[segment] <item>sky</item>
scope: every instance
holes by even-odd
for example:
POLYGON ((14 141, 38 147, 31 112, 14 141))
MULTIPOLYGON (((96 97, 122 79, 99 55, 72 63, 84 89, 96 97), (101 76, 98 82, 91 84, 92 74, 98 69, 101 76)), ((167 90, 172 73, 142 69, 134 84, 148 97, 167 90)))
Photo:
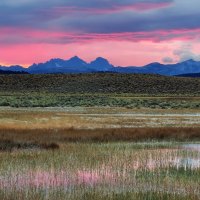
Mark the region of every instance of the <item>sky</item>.
POLYGON ((152 62, 173 63, 184 61, 189 59, 200 60, 200 1, 198 0, 0 0, 0 65, 8 65, 19 64, 26 67, 34 63, 44 62, 52 58, 60 58, 67 59, 76 55, 89 62, 99 56, 107 58, 111 63, 117 66, 141 66, 152 62))

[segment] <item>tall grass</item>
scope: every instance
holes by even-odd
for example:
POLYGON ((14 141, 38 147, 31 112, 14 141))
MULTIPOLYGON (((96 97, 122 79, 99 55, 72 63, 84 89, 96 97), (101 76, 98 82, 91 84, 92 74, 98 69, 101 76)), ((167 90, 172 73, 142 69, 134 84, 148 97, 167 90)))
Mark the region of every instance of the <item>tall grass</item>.
MULTIPOLYGON (((112 115, 110 119, 107 114, 103 120, 95 116, 95 117, 86 118, 87 115, 63 118, 67 114, 64 112, 60 113, 54 112, 32 111, 26 110, 12 110, 5 112, 0 112, 0 199, 5 200, 53 200, 57 199, 84 200, 101 200, 105 199, 114 200, 175 200, 179 199, 188 200, 196 200, 200 199, 200 150, 198 141, 200 141, 200 129, 197 122, 196 127, 161 127, 155 128, 151 127, 131 128, 94 128, 92 129, 84 128, 83 123, 79 128, 78 125, 90 119, 89 124, 96 123, 100 123, 104 124, 107 120, 108 124, 113 122, 118 123, 112 115), (195 146, 186 144, 196 142, 195 146), (68 124, 78 124, 74 127, 68 124), (83 117, 85 121, 79 122, 83 117)), ((148 116, 139 119, 140 123, 144 123, 148 116)), ((135 115, 131 115, 130 120, 136 120, 135 115)), ((180 118, 176 118, 177 122, 182 122, 180 118)), ((109 110, 110 114, 116 111, 109 110)), ((122 120, 122 117, 115 117, 122 120)), ((104 114, 104 110, 100 111, 104 114)))
POLYGON ((200 198, 199 178, 200 174, 200 162, 199 160, 200 152, 191 150, 183 149, 179 143, 163 142, 149 143, 144 143, 70 143, 66 143, 61 145, 60 149, 53 151, 50 150, 46 151, 26 151, 2 152, 0 155, 0 199, 46 199, 50 200, 57 199, 113 199, 123 199, 127 200, 132 199, 144 199, 148 200, 161 199, 184 199, 191 200, 200 198), (193 163, 189 163, 192 159, 193 163))
POLYGON ((139 141, 150 141, 154 140, 161 141, 163 140, 190 141, 200 140, 200 128, 196 127, 197 128, 186 128, 164 127, 162 128, 132 128, 110 129, 76 129, 72 128, 44 129, 40 128, 36 129, 23 128, 19 129, 11 128, 0 129, 0 141, 4 142, 8 141, 8 145, 13 142, 17 142, 21 143, 25 142, 40 143, 56 143, 77 142, 81 143, 88 142, 96 143, 103 142, 119 142, 134 141, 132 142, 139 141))

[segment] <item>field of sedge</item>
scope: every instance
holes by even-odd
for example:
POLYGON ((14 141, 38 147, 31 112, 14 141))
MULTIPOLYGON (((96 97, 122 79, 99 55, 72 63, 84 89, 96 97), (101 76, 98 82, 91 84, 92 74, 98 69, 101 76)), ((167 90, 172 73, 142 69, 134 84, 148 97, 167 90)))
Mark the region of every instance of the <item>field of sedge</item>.
MULTIPOLYGON (((70 125, 70 112, 77 114, 73 111, 61 112, 57 113, 53 111, 35 111, 16 110, 14 111, 1 111, 0 138, 0 199, 5 200, 63 200, 67 199, 74 200, 149 200, 196 200, 200 199, 200 129, 197 122, 195 126, 190 125, 184 126, 178 125, 180 119, 194 117, 197 121, 199 120, 198 113, 192 114, 189 111, 181 117, 182 113, 178 113, 177 124, 177 126, 167 126, 153 127, 149 126, 139 127, 127 127, 122 124, 122 128, 104 127, 95 126, 95 124, 101 124, 102 117, 96 116, 93 109, 84 116, 85 110, 82 110, 82 116, 78 115, 76 120, 82 119, 81 127, 76 128, 75 123, 75 115, 71 116, 74 126, 70 125), (48 120, 50 128, 39 126, 41 122, 44 118, 48 120), (94 124, 93 128, 84 127, 84 122, 89 116, 88 124, 94 124), (7 124, 3 123, 4 119, 10 119, 10 125, 7 120, 7 124), (62 128, 65 120, 69 123, 62 128), (53 117, 57 119, 57 123, 53 123, 53 117), (37 128, 33 123, 34 119, 38 126, 37 128), (59 125, 58 121, 58 114, 61 120, 59 125), (23 126, 23 121, 27 122, 23 126)), ((147 113, 138 113, 132 115, 128 113, 129 122, 135 123, 136 118, 142 116, 140 124, 146 114, 146 121, 144 123, 149 120, 152 110, 147 113)), ((103 116, 103 120, 113 121, 110 114, 114 113, 114 124, 119 117, 113 109, 108 114, 103 116)), ((173 114, 168 111, 164 118, 162 113, 157 112, 164 124, 166 117, 173 118, 177 113, 173 114)), ((124 110, 124 116, 125 118, 128 111, 124 110)))

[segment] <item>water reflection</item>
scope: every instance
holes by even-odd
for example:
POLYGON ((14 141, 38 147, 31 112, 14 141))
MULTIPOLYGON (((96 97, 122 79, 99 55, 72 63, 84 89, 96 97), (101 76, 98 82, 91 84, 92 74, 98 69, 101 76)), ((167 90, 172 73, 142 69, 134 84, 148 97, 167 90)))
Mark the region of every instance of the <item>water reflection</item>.
POLYGON ((199 151, 200 153, 200 144, 187 144, 183 145, 183 148, 190 150, 192 150, 199 151))

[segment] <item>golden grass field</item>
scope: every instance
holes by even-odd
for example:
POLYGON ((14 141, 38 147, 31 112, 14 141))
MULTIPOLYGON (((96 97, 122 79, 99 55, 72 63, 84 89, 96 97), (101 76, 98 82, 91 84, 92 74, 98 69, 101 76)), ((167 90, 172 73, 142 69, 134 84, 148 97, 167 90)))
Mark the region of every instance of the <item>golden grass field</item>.
POLYGON ((62 129, 79 129, 120 128, 140 128, 148 127, 146 128, 161 127, 200 127, 200 110, 194 110, 184 109, 180 110, 164 109, 133 109, 121 108, 99 107, 83 108, 85 107, 63 108, 5 108, 1 107, 0 110, 0 129, 47 129, 55 129, 53 128, 62 129))

